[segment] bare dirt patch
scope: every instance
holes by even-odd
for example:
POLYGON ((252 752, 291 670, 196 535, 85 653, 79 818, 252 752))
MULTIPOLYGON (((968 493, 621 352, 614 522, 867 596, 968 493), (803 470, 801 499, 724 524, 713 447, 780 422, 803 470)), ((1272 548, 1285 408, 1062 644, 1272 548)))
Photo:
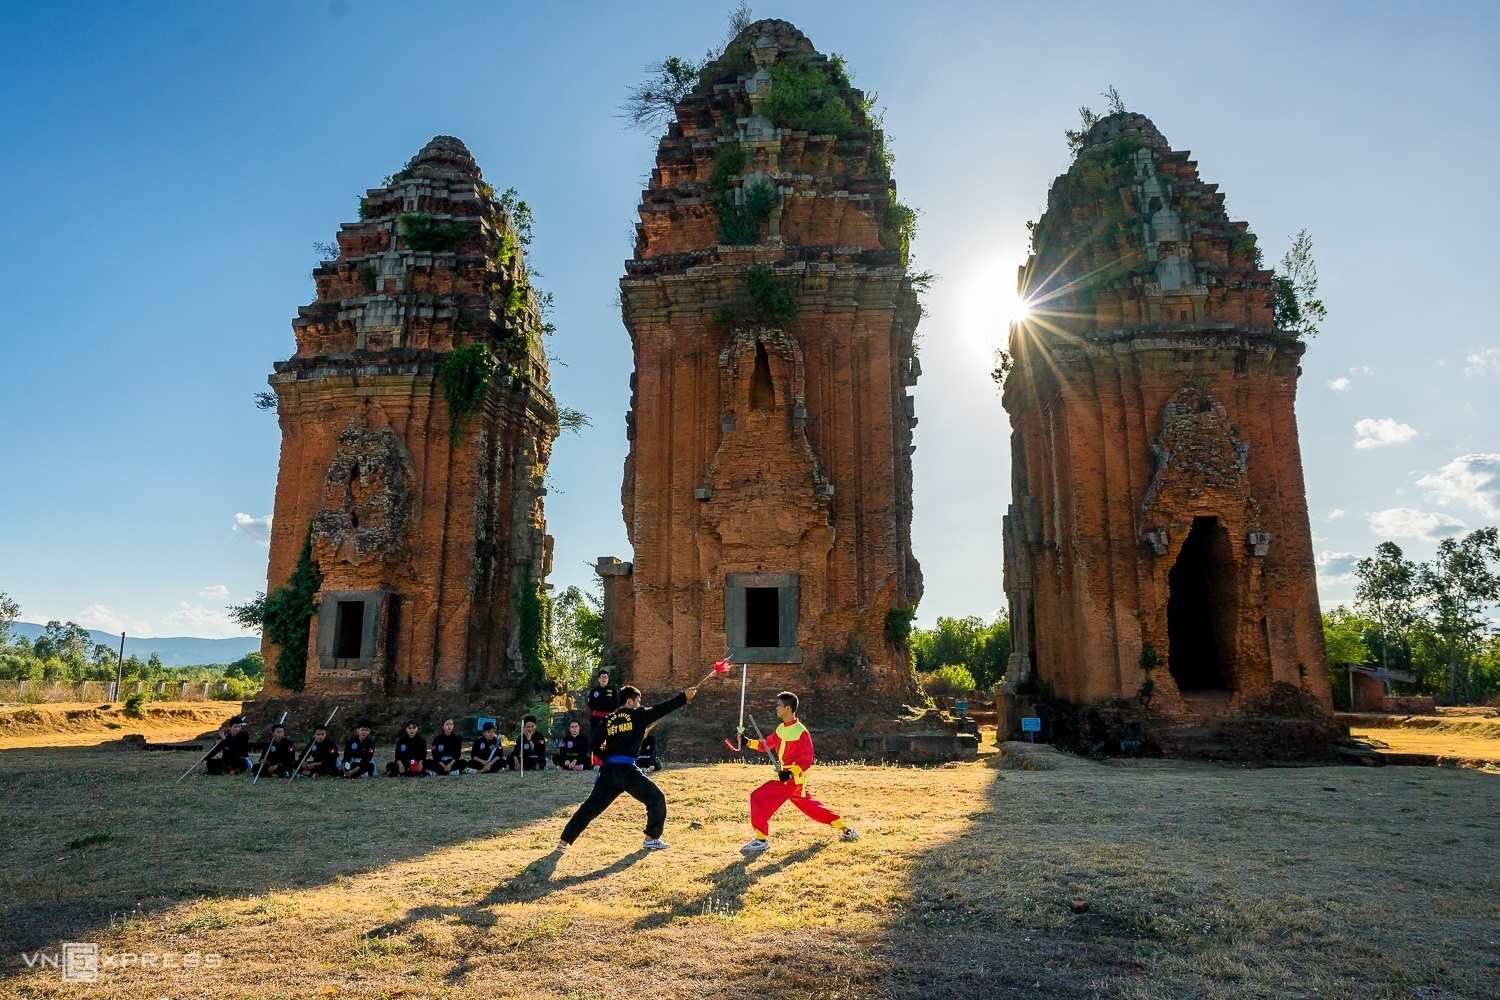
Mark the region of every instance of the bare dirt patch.
POLYGON ((1445 762, 1500 765, 1500 719, 1493 709, 1466 711, 1447 709, 1439 716, 1410 716, 1375 714, 1341 714, 1339 719, 1348 724, 1353 737, 1399 753, 1412 753, 1436 756, 1445 762))
POLYGON ((29 705, 7 705, 0 708, 0 750, 30 747, 95 745, 128 734, 144 735, 154 741, 171 741, 190 738, 215 728, 225 719, 241 712, 241 702, 158 702, 142 706, 140 718, 126 714, 122 703, 48 703, 29 705))
MULTIPOLYGON (((821 765, 812 775, 814 792, 859 827, 861 841, 843 845, 790 809, 776 816, 770 853, 744 859, 746 796, 769 772, 736 763, 668 769, 660 778, 670 803, 666 853, 640 851, 641 809, 623 799, 562 856, 549 853, 563 821, 588 790, 589 776, 559 773, 397 781, 262 783, 196 777, 175 786, 178 756, 62 749, 0 752, 0 835, 10 847, 0 858, 0 956, 58 949, 64 941, 96 942, 102 952, 218 953, 218 970, 107 969, 88 991, 94 997, 324 996, 596 998, 773 995, 780 997, 1470 997, 1490 995, 1500 964, 1500 777, 1465 769, 1343 768, 1254 769, 1163 761, 1079 762, 1057 770, 998 770, 980 763, 929 769, 821 765)), ((0 970, 0 995, 75 996, 54 970, 29 970, 16 958, 0 970)))

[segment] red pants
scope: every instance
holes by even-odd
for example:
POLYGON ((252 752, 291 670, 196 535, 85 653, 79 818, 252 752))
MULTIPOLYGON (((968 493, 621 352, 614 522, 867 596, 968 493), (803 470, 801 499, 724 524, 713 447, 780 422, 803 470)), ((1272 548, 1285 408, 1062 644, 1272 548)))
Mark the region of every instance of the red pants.
POLYGON ((800 786, 793 781, 770 780, 751 793, 751 824, 755 832, 763 838, 769 835, 769 820, 781 806, 789 801, 811 819, 824 824, 831 824, 840 817, 817 801, 807 796, 805 786, 800 786))

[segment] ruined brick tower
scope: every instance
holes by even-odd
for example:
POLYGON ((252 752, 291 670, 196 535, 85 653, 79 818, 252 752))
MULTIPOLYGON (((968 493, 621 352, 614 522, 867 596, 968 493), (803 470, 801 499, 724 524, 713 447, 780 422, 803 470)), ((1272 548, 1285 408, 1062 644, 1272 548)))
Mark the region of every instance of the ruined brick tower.
POLYGON ((1331 706, 1294 407, 1303 343, 1274 323, 1276 289, 1245 222, 1230 222, 1216 185, 1204 184, 1187 152, 1173 151, 1148 119, 1122 112, 1094 124, 1070 170, 1053 183, 1019 286, 1034 312, 1011 329, 1012 370, 1002 396, 1012 423, 1013 501, 1004 520, 1006 588, 1014 628, 1008 685, 1015 689, 1031 672, 1075 704, 1140 696, 1154 652, 1161 664, 1150 673, 1156 706, 1185 717, 1242 706, 1268 695, 1272 682, 1286 682, 1331 706))
POLYGON ((477 690, 516 687, 524 675, 523 618, 537 613, 536 589, 550 569, 551 540, 545 533, 542 477, 558 427, 546 358, 539 343, 540 317, 511 217, 460 140, 444 136, 433 139, 399 174, 361 201, 360 221, 341 226, 337 256, 314 269, 317 298, 293 320, 297 351, 271 375, 283 437, 270 550, 270 590, 288 581, 307 541, 323 579, 305 653, 265 647, 268 663, 277 655, 306 655, 306 688, 312 692, 388 693, 418 689, 477 690))
POLYGON ((768 19, 749 26, 702 73, 696 90, 678 105, 641 203, 636 248, 621 284, 623 319, 633 341, 635 366, 622 501, 634 562, 600 559, 606 594, 606 643, 629 680, 650 691, 692 683, 718 657, 750 662, 752 687, 822 692, 827 711, 856 713, 891 704, 909 689, 912 673, 899 625, 921 595, 921 573, 910 549, 913 400, 906 392, 919 372, 911 336, 921 313, 906 267, 910 214, 896 202, 880 132, 871 126, 840 62, 823 57, 790 23, 768 19))

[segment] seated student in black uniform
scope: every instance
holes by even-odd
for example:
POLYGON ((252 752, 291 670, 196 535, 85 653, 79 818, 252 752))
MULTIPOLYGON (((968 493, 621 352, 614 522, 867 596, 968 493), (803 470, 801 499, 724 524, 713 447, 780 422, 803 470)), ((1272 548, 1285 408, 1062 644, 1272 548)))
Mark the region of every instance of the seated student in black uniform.
POLYGON ((261 776, 270 777, 290 777, 296 765, 297 755, 295 745, 286 735, 284 725, 278 724, 273 727, 270 743, 267 748, 263 765, 260 772, 261 776))
POLYGON ((552 758, 554 764, 560 769, 574 771, 592 770, 593 766, 588 739, 582 734, 580 722, 576 719, 569 722, 567 734, 557 743, 558 751, 552 758))
POLYGON ((425 765, 428 773, 439 775, 452 775, 457 776, 463 774, 462 739, 455 732, 455 723, 451 717, 443 721, 440 732, 433 739, 430 750, 430 756, 425 765))
POLYGON ((336 743, 329 738, 326 726, 320 725, 314 730, 313 741, 300 768, 300 773, 304 776, 328 776, 337 777, 339 773, 338 761, 339 751, 336 743))
POLYGON ((512 769, 529 771, 545 769, 547 764, 546 749, 546 739, 537 732, 537 721, 534 715, 526 715, 523 720, 523 731, 510 755, 509 760, 512 769))
POLYGON ((419 735, 419 723, 414 719, 409 719, 405 724, 403 734, 397 738, 394 758, 386 767, 386 776, 400 776, 417 777, 424 775, 424 764, 427 753, 426 740, 419 735))
POLYGON ((246 720, 241 716, 235 716, 224 724, 218 743, 205 760, 207 773, 211 775, 238 774, 249 771, 253 767, 249 755, 249 737, 245 730, 246 720))
POLYGON ((374 755, 376 747, 371 737, 371 726, 367 720, 362 720, 357 724, 355 737, 347 742, 344 753, 343 767, 345 777, 350 779, 376 776, 376 769, 374 755))
POLYGON ((660 771, 662 766, 657 754, 656 737, 654 733, 647 733, 643 740, 637 753, 636 766, 644 773, 649 775, 660 771))
POLYGON ((486 721, 481 736, 475 740, 471 748, 471 758, 465 762, 466 773, 497 773, 506 767, 506 758, 500 751, 499 740, 496 724, 492 721, 486 721))

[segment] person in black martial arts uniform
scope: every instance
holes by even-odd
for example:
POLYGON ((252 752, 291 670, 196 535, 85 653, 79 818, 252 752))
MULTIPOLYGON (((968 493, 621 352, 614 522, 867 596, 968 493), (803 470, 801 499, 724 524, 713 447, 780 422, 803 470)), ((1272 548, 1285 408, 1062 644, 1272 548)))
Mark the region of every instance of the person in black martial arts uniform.
POLYGON ((607 717, 597 731, 592 748, 594 755, 604 760, 591 794, 568 821, 556 847, 557 851, 565 851, 592 821, 622 793, 628 794, 646 806, 647 818, 642 847, 649 849, 664 849, 670 846, 660 840, 666 817, 666 804, 664 794, 636 765, 641 742, 648 727, 669 713, 683 706, 695 696, 697 688, 693 687, 659 705, 641 708, 641 692, 631 685, 621 689, 623 706, 607 717))
POLYGON ((243 716, 236 716, 225 722, 218 744, 204 761, 208 775, 237 774, 247 772, 253 768, 249 755, 249 737, 245 730, 246 722, 243 716))
POLYGON ((399 776, 418 777, 424 775, 424 765, 427 753, 427 741, 419 735, 419 725, 415 719, 409 719, 405 725, 403 734, 397 738, 394 758, 386 767, 386 776, 399 776))

